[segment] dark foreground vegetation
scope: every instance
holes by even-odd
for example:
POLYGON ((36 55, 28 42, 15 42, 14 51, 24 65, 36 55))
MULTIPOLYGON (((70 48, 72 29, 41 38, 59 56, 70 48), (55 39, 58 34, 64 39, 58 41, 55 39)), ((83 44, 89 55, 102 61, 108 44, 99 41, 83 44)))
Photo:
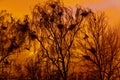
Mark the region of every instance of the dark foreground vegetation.
MULTIPOLYGON (((82 8, 81 6, 76 6, 76 8, 74 9, 67 7, 65 7, 63 3, 58 0, 59 1, 48 1, 43 5, 38 4, 33 8, 32 13, 32 18, 29 18, 29 15, 25 15, 24 19, 22 20, 16 19, 10 14, 6 11, 4 10, 0 12, 0 80, 119 80, 120 78, 120 42, 118 34, 118 29, 111 27, 107 24, 107 20, 104 14, 105 13, 96 13, 89 9, 82 8), (24 54, 26 53, 31 54, 31 51, 34 55, 32 56, 27 58, 21 62, 17 59, 19 54, 24 54)), ((22 56, 21 59, 25 56, 22 56)))

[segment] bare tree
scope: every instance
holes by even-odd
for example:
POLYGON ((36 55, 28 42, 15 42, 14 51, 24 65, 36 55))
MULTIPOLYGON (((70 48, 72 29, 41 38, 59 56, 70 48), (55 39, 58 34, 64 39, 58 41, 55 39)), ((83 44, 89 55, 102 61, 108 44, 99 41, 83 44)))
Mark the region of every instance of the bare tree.
POLYGON ((58 70, 63 80, 67 80, 68 73, 70 65, 71 60, 71 56, 74 54, 71 52, 72 48, 71 48, 74 42, 74 39, 77 33, 81 28, 80 26, 85 17, 88 16, 91 12, 89 9, 88 11, 81 8, 82 7, 78 7, 77 6, 75 14, 71 8, 68 8, 63 5, 63 3, 58 0, 59 1, 47 1, 44 6, 36 5, 34 8, 32 14, 33 12, 33 16, 32 23, 33 25, 31 29, 32 33, 31 35, 30 35, 33 40, 37 40, 40 44, 40 45, 45 52, 44 54, 46 57, 46 58, 50 60, 51 64, 52 71, 53 70, 58 70))
POLYGON ((6 11, 7 10, 2 10, 0 13, 0 78, 5 79, 7 79, 9 77, 9 73, 10 71, 6 69, 10 68, 11 62, 9 59, 9 55, 10 57, 12 50, 13 52, 13 46, 15 50, 16 48, 17 50, 17 46, 12 43, 13 39, 12 41, 13 37, 11 36, 13 36, 12 31, 10 29, 11 25, 12 27, 15 21, 14 20, 14 19, 11 14, 6 11))
POLYGON ((13 66, 12 62, 13 64, 13 62, 10 61, 13 60, 14 57, 12 56, 15 55, 16 53, 20 53, 20 51, 22 51, 24 49, 25 45, 24 43, 26 43, 26 39, 27 37, 25 36, 28 36, 29 26, 29 22, 28 24, 27 18, 24 18, 24 21, 19 22, 21 21, 15 19, 14 17, 13 19, 13 16, 5 10, 4 10, 0 12, 0 68, 1 72, 0 70, 0 75, 6 73, 4 74, 8 74, 6 78, 12 74, 10 70, 11 70, 11 66, 13 66))
POLYGON ((26 38, 28 31, 26 30, 29 30, 29 22, 28 24, 27 19, 25 19, 23 20, 25 21, 20 23, 20 20, 16 21, 12 16, 13 15, 9 14, 6 10, 2 10, 4 11, 1 11, 0 16, 0 20, 1 18, 0 23, 0 63, 6 58, 10 55, 12 54, 10 53, 14 53, 17 49, 21 47, 21 45, 26 41, 25 37, 26 38))
POLYGON ((111 30, 110 28, 107 24, 105 15, 103 13, 98 15, 98 14, 93 13, 95 14, 90 14, 92 15, 88 17, 86 21, 87 21, 83 30, 81 30, 81 35, 83 32, 83 39, 79 39, 78 43, 81 48, 81 49, 83 53, 82 60, 83 58, 84 62, 83 64, 85 64, 84 69, 85 67, 86 71, 91 73, 95 75, 93 76, 96 80, 115 80, 119 78, 120 74, 119 75, 120 60, 119 55, 120 57, 120 45, 117 33, 118 32, 114 29, 112 28, 111 30), (97 78, 94 77, 94 76, 97 76, 95 77, 97 78))
POLYGON ((9 34, 8 25, 10 25, 10 23, 14 22, 12 20, 12 16, 4 10, 0 12, 0 64, 4 59, 5 58, 9 55, 7 51, 7 49, 10 47, 8 47, 10 43, 10 38, 9 37, 10 35, 9 34), (8 21, 9 18, 11 20, 9 21, 8 21), (8 18, 8 19, 7 19, 7 18, 8 18))

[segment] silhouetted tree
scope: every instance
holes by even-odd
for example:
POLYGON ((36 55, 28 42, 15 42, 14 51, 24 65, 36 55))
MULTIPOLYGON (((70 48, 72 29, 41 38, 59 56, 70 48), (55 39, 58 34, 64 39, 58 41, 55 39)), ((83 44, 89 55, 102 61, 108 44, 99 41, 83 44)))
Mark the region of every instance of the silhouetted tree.
POLYGON ((26 43, 26 39, 28 35, 29 31, 29 27, 28 27, 29 25, 28 20, 25 16, 24 21, 16 20, 15 17, 14 19, 12 15, 5 10, 4 10, 0 12, 0 66, 1 72, 0 70, 0 75, 4 73, 5 72, 7 73, 5 74, 11 75, 9 74, 11 69, 12 64, 11 63, 11 59, 13 58, 12 55, 16 54, 14 53, 19 53, 23 50, 24 50, 25 45, 26 43))
POLYGON ((12 53, 16 51, 17 49, 21 48, 21 45, 26 41, 25 39, 27 35, 28 30, 27 32, 28 29, 29 31, 29 23, 28 23, 26 18, 23 23, 22 21, 21 24, 19 20, 17 21, 13 18, 11 14, 7 13, 7 11, 4 11, 4 10, 0 12, 0 63, 7 57, 12 53))
MULTIPOLYGON (((10 25, 10 23, 14 22, 12 20, 12 16, 4 10, 0 12, 0 63, 10 54, 6 51, 9 50, 10 50, 11 47, 9 47, 10 42, 9 33, 9 29, 8 25, 10 25), (9 21, 8 21, 9 18, 11 20, 9 21), (7 18, 8 18, 8 19, 7 19, 7 18)), ((12 46, 12 45, 11 44, 11 46, 12 46)))
POLYGON ((50 60, 51 64, 51 66, 52 70, 57 69, 58 72, 59 70, 59 75, 61 76, 63 80, 67 80, 68 73, 70 65, 71 57, 71 56, 73 53, 71 52, 72 48, 71 48, 74 41, 75 36, 77 33, 81 28, 82 20, 83 22, 84 18, 88 16, 91 12, 87 10, 82 9, 81 7, 77 7, 76 10, 76 12, 73 12, 73 10, 64 6, 63 3, 58 0, 59 1, 47 1, 44 6, 36 5, 34 8, 32 14, 33 12, 32 22, 33 28, 32 26, 31 31, 33 31, 31 37, 33 40, 37 40, 40 44, 40 45, 45 52, 44 55, 50 60))
MULTIPOLYGON (((81 34, 83 35, 83 39, 79 39, 79 41, 78 42, 81 47, 82 53, 83 51, 83 55, 82 57, 84 61, 85 66, 83 66, 89 70, 86 70, 88 73, 89 71, 92 76, 94 74, 94 80, 115 80, 119 78, 120 74, 119 75, 120 60, 119 55, 120 57, 120 44, 117 33, 117 30, 116 30, 112 28, 110 30, 110 28, 107 24, 105 15, 103 13, 98 15, 98 14, 93 13, 95 14, 92 14, 87 18, 84 29, 81 30, 81 34), (95 79, 95 76, 97 76, 95 79)), ((89 80, 93 80, 92 78, 89 80)))

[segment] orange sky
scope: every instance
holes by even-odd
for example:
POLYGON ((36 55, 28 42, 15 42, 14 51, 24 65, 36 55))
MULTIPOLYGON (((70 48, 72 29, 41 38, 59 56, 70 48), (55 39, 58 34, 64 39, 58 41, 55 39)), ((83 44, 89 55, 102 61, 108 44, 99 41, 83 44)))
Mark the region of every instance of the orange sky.
MULTIPOLYGON (((73 7, 77 4, 79 4, 85 7, 91 8, 92 10, 97 11, 105 11, 108 16, 109 20, 112 25, 114 24, 118 24, 119 21, 120 23, 120 0, 63 0, 63 1, 65 5, 73 7)), ((34 5, 39 2, 41 3, 45 1, 46 0, 0 0, 0 10, 7 9, 5 10, 9 10, 7 11, 13 14, 13 16, 14 16, 18 18, 20 18, 24 15, 26 14, 30 14, 31 9, 32 11, 33 5, 34 5)))

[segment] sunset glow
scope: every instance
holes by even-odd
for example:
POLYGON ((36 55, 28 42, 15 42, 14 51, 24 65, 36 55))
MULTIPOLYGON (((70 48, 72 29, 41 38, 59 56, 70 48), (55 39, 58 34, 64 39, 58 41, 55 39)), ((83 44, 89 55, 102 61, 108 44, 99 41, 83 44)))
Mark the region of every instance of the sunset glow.
MULTIPOLYGON (((120 10, 120 0, 63 0, 63 2, 66 6, 71 7, 75 7, 77 3, 78 4, 83 5, 81 6, 86 7, 90 8, 95 11, 102 11, 106 12, 107 15, 109 20, 112 25, 115 24, 119 24, 120 20, 120 14, 119 16, 120 10)), ((23 15, 28 14, 30 15, 31 13, 31 11, 34 5, 38 3, 42 3, 46 1, 47 0, 0 0, 0 10, 6 10, 11 13, 16 17, 19 18, 23 17, 23 15)))

